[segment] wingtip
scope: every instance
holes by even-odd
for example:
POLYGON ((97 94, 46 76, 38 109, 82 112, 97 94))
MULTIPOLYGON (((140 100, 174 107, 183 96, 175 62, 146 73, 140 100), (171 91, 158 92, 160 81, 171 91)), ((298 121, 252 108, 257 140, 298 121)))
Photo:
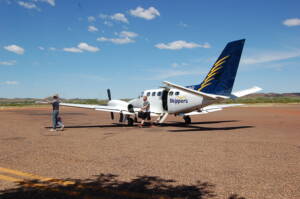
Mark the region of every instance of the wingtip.
POLYGON ((261 87, 255 86, 254 87, 255 90, 256 88, 257 92, 263 90, 261 87))

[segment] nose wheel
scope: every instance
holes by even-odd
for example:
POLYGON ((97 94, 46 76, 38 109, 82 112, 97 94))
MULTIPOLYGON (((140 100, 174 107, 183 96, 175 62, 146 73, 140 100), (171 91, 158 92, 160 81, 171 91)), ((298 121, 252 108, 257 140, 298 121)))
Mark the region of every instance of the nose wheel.
POLYGON ((134 122, 134 119, 133 119, 129 117, 128 116, 127 121, 128 126, 133 126, 134 122))
POLYGON ((190 116, 184 116, 183 118, 184 120, 186 125, 187 125, 191 124, 191 120, 190 116))

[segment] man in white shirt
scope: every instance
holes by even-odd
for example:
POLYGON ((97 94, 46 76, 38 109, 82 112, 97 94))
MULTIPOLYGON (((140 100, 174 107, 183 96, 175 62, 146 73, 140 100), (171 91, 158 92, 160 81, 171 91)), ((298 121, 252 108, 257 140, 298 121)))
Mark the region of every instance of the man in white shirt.
POLYGON ((150 120, 151 122, 150 111, 150 103, 147 99, 147 96, 144 96, 143 99, 143 107, 141 109, 141 114, 142 112, 141 116, 142 120, 140 125, 138 126, 142 127, 144 124, 145 119, 150 120))

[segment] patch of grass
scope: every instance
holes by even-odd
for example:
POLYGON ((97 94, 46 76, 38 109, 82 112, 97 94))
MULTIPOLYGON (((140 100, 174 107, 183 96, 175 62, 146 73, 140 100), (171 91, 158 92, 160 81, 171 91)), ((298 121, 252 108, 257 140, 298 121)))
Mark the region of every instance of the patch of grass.
POLYGON ((35 100, 21 100, 17 99, 19 100, 0 100, 0 106, 11 106, 16 107, 29 106, 36 105, 35 100))
POLYGON ((107 104, 107 100, 90 99, 89 99, 63 99, 65 100, 61 100, 65 103, 69 103, 82 104, 94 104, 103 105, 107 104))

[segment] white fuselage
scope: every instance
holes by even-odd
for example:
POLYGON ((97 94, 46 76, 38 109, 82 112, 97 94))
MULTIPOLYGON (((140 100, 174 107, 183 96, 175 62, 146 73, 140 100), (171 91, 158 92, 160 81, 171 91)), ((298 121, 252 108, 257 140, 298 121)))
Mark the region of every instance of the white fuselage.
POLYGON ((150 111, 153 113, 159 113, 157 114, 164 113, 176 114, 187 113, 196 110, 200 110, 204 106, 206 106, 212 103, 212 101, 207 101, 201 96, 197 96, 174 88, 168 89, 161 88, 157 89, 146 90, 137 98, 130 101, 129 103, 133 105, 133 106, 137 108, 141 108, 143 104, 143 96, 147 96, 148 100, 150 103, 150 111))

